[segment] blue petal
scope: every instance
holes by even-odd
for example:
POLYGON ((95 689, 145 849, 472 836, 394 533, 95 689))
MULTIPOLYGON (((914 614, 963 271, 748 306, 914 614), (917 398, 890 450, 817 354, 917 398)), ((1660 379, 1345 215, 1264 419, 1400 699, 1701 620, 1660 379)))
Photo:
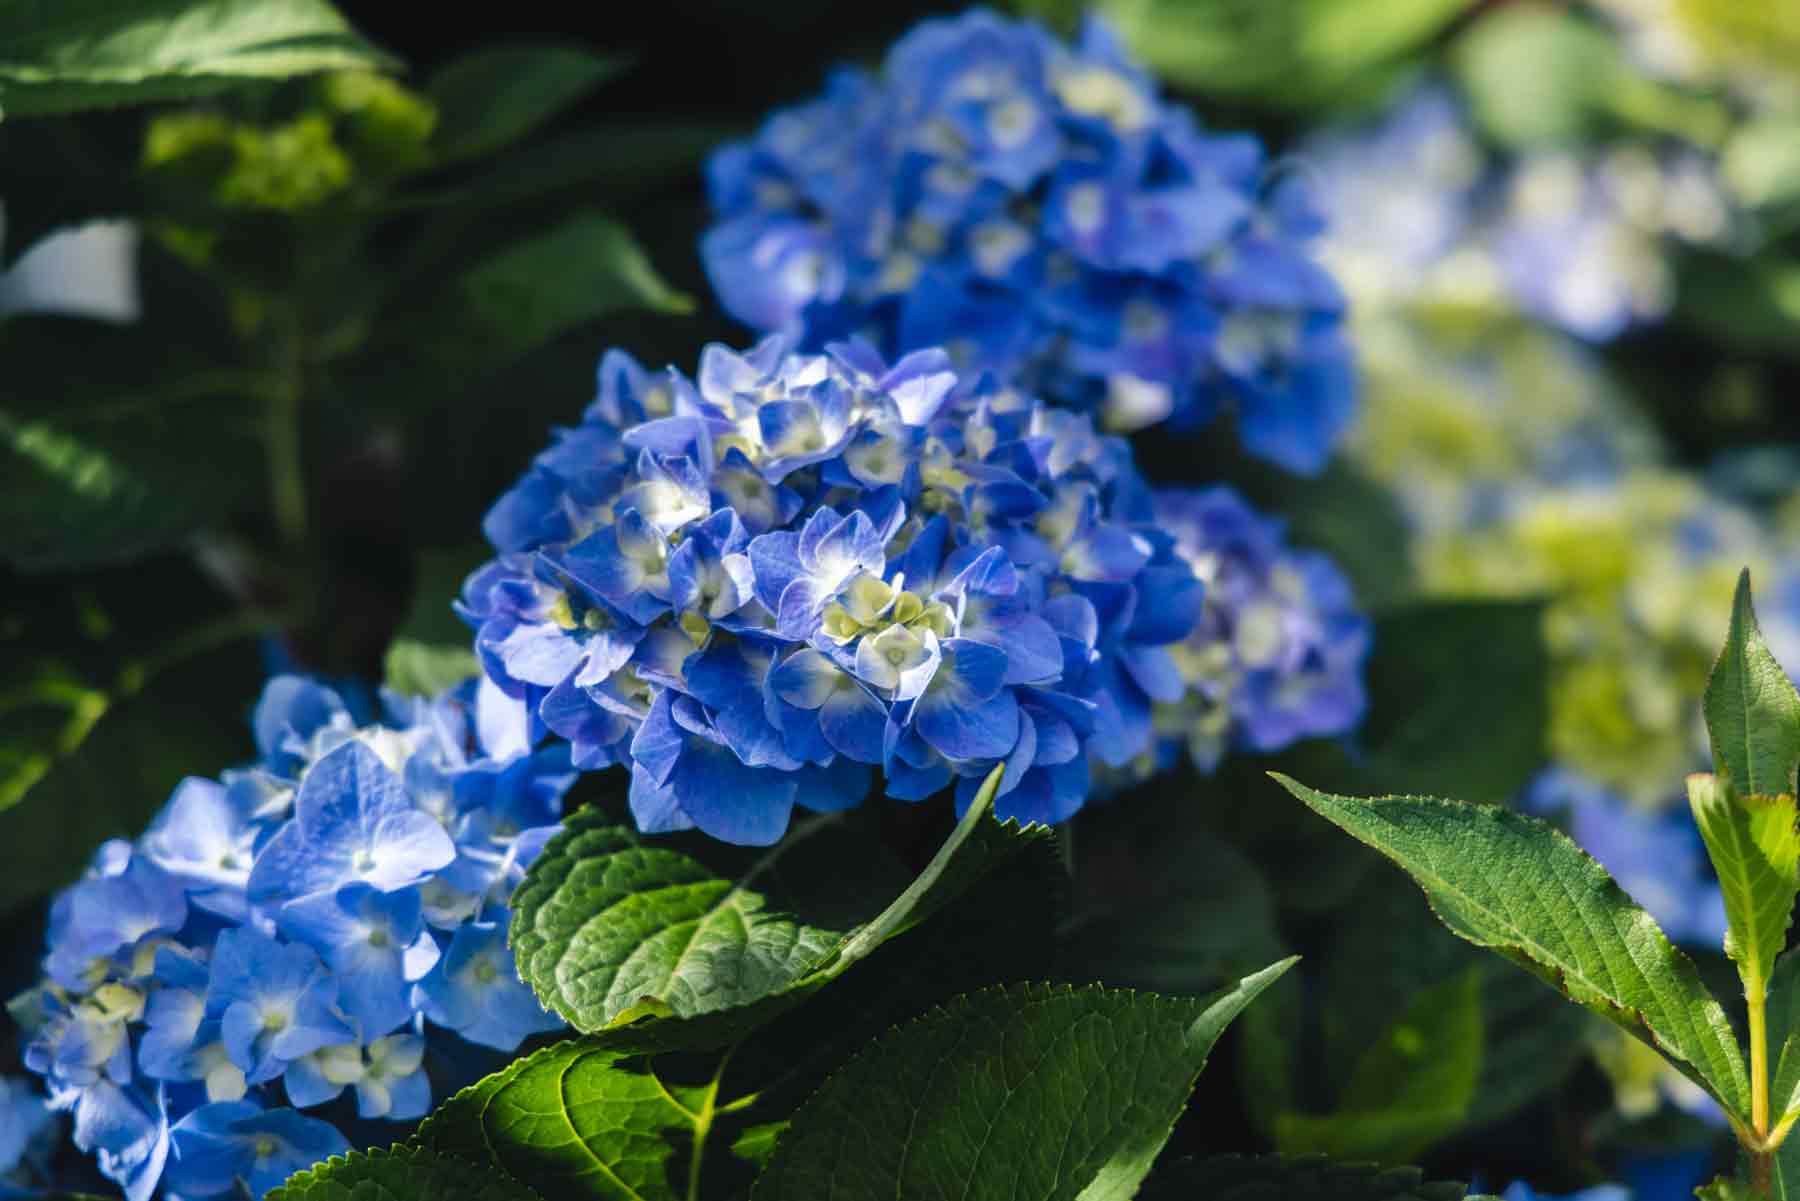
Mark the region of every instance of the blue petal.
POLYGON ((670 778, 670 788, 683 812, 704 832, 723 841, 750 846, 773 845, 787 829, 796 789, 792 771, 747 767, 730 749, 701 739, 693 739, 670 778))
POLYGON ((1003 689, 985 700, 975 700, 971 694, 955 688, 932 688, 920 698, 914 711, 913 722, 919 733, 931 746, 952 761, 1001 759, 1011 753, 1020 737, 1020 714, 1012 689, 1003 689))
POLYGON ((819 726, 826 740, 840 753, 858 762, 878 765, 882 760, 883 734, 887 718, 886 708, 857 682, 839 673, 840 683, 819 707, 819 726))

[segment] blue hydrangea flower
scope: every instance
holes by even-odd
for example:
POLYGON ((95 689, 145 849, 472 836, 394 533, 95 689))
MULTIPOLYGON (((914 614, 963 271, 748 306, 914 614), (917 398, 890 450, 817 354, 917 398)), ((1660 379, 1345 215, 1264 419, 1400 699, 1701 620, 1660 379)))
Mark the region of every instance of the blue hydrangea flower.
POLYGON ((862 342, 800 355, 779 335, 744 353, 708 346, 696 377, 651 374, 617 351, 601 362, 599 399, 489 512, 485 527, 500 556, 469 577, 460 603, 491 685, 517 706, 513 727, 567 738, 576 767, 629 766, 631 808, 645 832, 698 828, 722 840, 762 846, 781 837, 795 807, 825 811, 857 805, 874 786, 909 801, 952 788, 963 805, 995 764, 1007 764, 998 811, 1032 820, 1063 820, 1087 798, 1091 763, 1123 765, 1152 745, 1152 703, 1178 701, 1185 686, 1174 653, 1199 620, 1203 588, 1156 517, 1124 441, 1096 433, 1090 417, 1050 408, 991 380, 959 378, 943 350, 919 350, 890 365, 862 342))
POLYGON ((968 379, 987 369, 1059 401, 1099 411, 1116 428, 1140 428, 1163 420, 1190 429, 1232 409, 1246 448, 1296 471, 1317 472, 1355 410, 1354 384, 1339 288, 1307 250, 1322 226, 1300 175, 1273 170, 1254 136, 1204 132, 1186 109, 1166 103, 1103 25, 1092 20, 1072 47, 1038 26, 980 11, 924 22, 893 46, 879 74, 839 69, 818 98, 774 114, 752 140, 725 146, 708 163, 709 192, 718 221, 701 242, 703 262, 724 308, 757 331, 794 333, 811 349, 855 333, 892 355, 942 344, 968 379))
POLYGON ((511 1050, 532 1034, 560 1028, 561 1021, 541 1008, 530 988, 520 981, 502 922, 472 922, 461 926, 440 960, 417 989, 425 1015, 439 1025, 452 1030, 473 1043, 511 1050))
POLYGON ((1501 1194, 1502 1201, 1632 1201, 1633 1193, 1623 1186, 1611 1184, 1603 1185, 1556 1197, 1536 1192, 1524 1181, 1516 1181, 1501 1194))
POLYGON ((173 1128, 174 1155, 167 1173, 170 1189, 191 1197, 219 1197, 245 1186, 258 1198, 296 1172, 351 1149, 349 1142, 329 1123, 286 1109, 264 1111, 252 1102, 242 1101, 205 1104, 184 1117, 173 1128))
POLYGON ((1202 771, 1211 771, 1230 747, 1271 753, 1304 738, 1341 736, 1355 729, 1367 706, 1362 672, 1371 643, 1371 623, 1358 607, 1346 578, 1326 555, 1288 547, 1281 521, 1260 515, 1229 487, 1158 490, 1154 501, 1157 521, 1204 589, 1198 622, 1170 654, 1177 684, 1156 708, 1155 720, 1164 755, 1183 747, 1202 771))
POLYGON ((0 1076, 0 1189, 21 1172, 29 1153, 44 1140, 55 1125, 55 1116, 44 1096, 33 1088, 25 1078, 0 1076))
POLYGON ((190 1199, 267 1190, 293 1171, 350 1147, 325 1121, 301 1114, 353 1089, 361 1117, 405 1122, 421 1117, 458 1079, 431 1080, 424 1068, 428 1042, 460 1048, 459 1034, 508 1051, 529 1035, 556 1026, 505 962, 505 1003, 475 1001, 475 1016, 445 1002, 433 970, 448 959, 462 967, 507 924, 506 902, 525 869, 559 825, 562 795, 573 780, 565 749, 530 750, 530 730, 517 702, 474 680, 430 701, 387 697, 380 721, 359 715, 333 690, 295 676, 271 680, 253 718, 260 759, 217 780, 185 779, 140 840, 103 845, 88 874, 53 902, 43 983, 10 1006, 25 1031, 25 1064, 46 1079, 51 1105, 74 1112, 74 1141, 135 1201, 145 1201, 159 1185, 190 1199))

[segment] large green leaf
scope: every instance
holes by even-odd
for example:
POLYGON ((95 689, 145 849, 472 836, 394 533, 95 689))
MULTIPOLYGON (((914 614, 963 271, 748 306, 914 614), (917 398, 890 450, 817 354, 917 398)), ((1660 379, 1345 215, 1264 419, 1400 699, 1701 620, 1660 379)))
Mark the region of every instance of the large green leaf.
POLYGON ((1748 998, 1764 997, 1778 956, 1784 951, 1795 900, 1800 891, 1800 831, 1796 831, 1796 808, 1793 796, 1741 796, 1728 777, 1696 774, 1686 780, 1690 807, 1720 881, 1728 922, 1724 950, 1737 965, 1748 998))
POLYGON ((439 111, 432 153, 438 163, 480 156, 500 149, 528 133, 624 67, 629 61, 625 56, 596 54, 578 45, 558 43, 522 43, 482 49, 453 61, 432 77, 425 90, 439 111))
MULTIPOLYGON (((1770 1094, 1774 1129, 1787 1128, 1800 1121, 1800 955, 1785 952, 1776 962, 1769 985, 1766 1016, 1769 1045, 1778 1057, 1770 1094)), ((1794 1141, 1791 1137, 1783 1146, 1783 1154, 1796 1154, 1791 1149, 1794 1141)), ((1794 1178, 1800 1182, 1800 1170, 1794 1178)), ((1800 1159, 1793 1166, 1800 1169, 1800 1159)))
POLYGON ((1510 145, 1525 146, 1572 141, 1592 129, 1611 92, 1617 89, 1624 66, 1615 40, 1596 23, 1560 6, 1521 4, 1498 9, 1481 20, 1456 43, 1453 62, 1477 120, 1489 134, 1510 145))
POLYGON ((282 78, 321 71, 383 67, 392 62, 362 39, 327 0, 7 0, 0 4, 0 108, 6 117, 40 116, 93 108, 200 96, 249 80, 282 78))
POLYGON ((1722 1006, 1703 984, 1691 960, 1671 945, 1653 919, 1624 893, 1599 864, 1549 824, 1501 808, 1420 797, 1357 798, 1327 795, 1277 774, 1276 780, 1313 810, 1398 863, 1422 886, 1441 920, 1457 935, 1506 956, 1577 1002, 1648 1043, 1719 1100, 1731 1117, 1749 1124, 1749 1084, 1743 1056, 1722 1006))
POLYGON ((464 1161, 495 1165, 548 1198, 605 1201, 676 1201, 681 1183, 670 1175, 682 1143, 691 1143, 708 1104, 689 1090, 671 1089, 641 1061, 622 1061, 620 1055, 583 1039, 563 1042, 521 1059, 451 1098, 423 1123, 413 1139, 420 1147, 464 1161))
POLYGON ((671 1041, 721 1044, 797 1004, 893 937, 922 922, 997 864, 1051 835, 1046 828, 996 823, 989 814, 1000 776, 996 768, 936 857, 902 893, 862 921, 846 926, 808 924, 773 909, 766 895, 751 887, 791 846, 793 835, 736 879, 723 877, 687 855, 649 841, 591 811, 578 812, 540 854, 514 897, 511 940, 519 971, 545 1004, 583 1031, 614 1031, 613 1046, 666 1045, 671 1041))
POLYGON ((1276 1140, 1281 1151, 1394 1161, 1412 1158, 1462 1126, 1477 1094, 1483 1066, 1482 970, 1473 964, 1458 975, 1413 994, 1406 1008, 1361 1055, 1332 1113, 1325 1115, 1287 1113, 1275 1119, 1276 1140))
POLYGON ((692 311, 693 300, 669 286, 655 270, 642 248, 623 225, 603 214, 583 209, 553 228, 502 249, 477 263, 455 282, 453 292, 458 305, 454 341, 442 347, 460 361, 470 355, 488 366, 515 357, 583 324, 625 309, 640 308, 681 315, 692 311))
POLYGON ((397 1146, 390 1149, 377 1148, 333 1158, 296 1174, 267 1194, 268 1201, 417 1201, 421 1198, 443 1201, 537 1201, 537 1193, 504 1173, 491 1170, 471 1171, 466 1160, 447 1157, 419 1147, 397 1146))
POLYGON ((1233 1155, 1159 1165, 1140 1195, 1146 1201, 1462 1201, 1469 1194, 1459 1182, 1428 1182, 1416 1167, 1383 1168, 1374 1164, 1334 1161, 1322 1156, 1279 1156, 1245 1157, 1233 1155))
POLYGON ((752 1194, 753 1201, 842 1201, 954 1195, 972 1200, 1029 1197, 1037 1201, 1109 1201, 1133 1196, 1185 1104, 1212 1048, 1227 1025, 1293 963, 1291 959, 1265 969, 1209 1000, 1164 998, 1091 986, 1080 990, 1031 984, 967 995, 878 1041, 832 1077, 794 1117, 752 1194))
POLYGON ((1717 772, 1730 777, 1733 786, 1745 795, 1776 796, 1794 793, 1796 765, 1800 763, 1800 694, 1769 648, 1754 614, 1748 570, 1739 579, 1727 640, 1707 682, 1703 706, 1717 772))
MULTIPOLYGON (((1102 0, 1097 9, 1120 31, 1134 53, 1160 73, 1185 88, 1237 100, 1287 108, 1343 104, 1381 85, 1387 75, 1462 11, 1468 0, 1389 0, 1377 6, 1355 0, 1292 0, 1274 5, 1259 0, 1102 0)), ((1079 7, 1063 0, 1027 0, 1031 9, 1056 11, 1079 7)))

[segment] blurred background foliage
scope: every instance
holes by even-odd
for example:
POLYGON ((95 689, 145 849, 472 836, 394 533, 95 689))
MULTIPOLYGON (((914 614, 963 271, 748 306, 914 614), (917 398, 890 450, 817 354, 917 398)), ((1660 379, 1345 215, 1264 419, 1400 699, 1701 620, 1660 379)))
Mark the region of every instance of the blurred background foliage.
MULTIPOLYGON (((1598 833, 1648 888, 1667 872, 1658 830, 1701 743, 1696 705, 1737 569, 1751 564, 1777 651, 1800 664, 1800 404, 1800 4, 1730 0, 1100 0, 1095 8, 1211 128, 1253 130, 1318 178, 1335 224, 1326 252, 1352 298, 1364 409, 1348 448, 1318 481, 1244 463, 1225 438, 1138 440, 1146 469, 1159 480, 1229 481, 1343 563, 1379 620, 1368 722, 1353 744, 1310 744, 1277 758, 1234 757, 1209 779, 1182 770, 1082 815, 1065 843, 1077 872, 1059 933, 1061 972, 1166 990, 1193 991, 1294 948, 1308 959, 1234 1034, 1236 1071, 1209 1071, 1179 1148, 1324 1150, 1563 1190, 1637 1171, 1640 1199, 1720 1154, 1719 1130, 1639 1048, 1600 1031, 1438 930, 1410 886, 1269 788, 1269 767, 1339 791, 1418 791, 1510 802, 1555 763, 1619 804, 1598 833)), ((600 350, 624 344, 645 361, 690 363, 705 340, 745 340, 710 300, 693 248, 707 216, 698 167, 710 148, 816 88, 830 64, 865 60, 939 4, 746 6, 710 0, 584 10, 518 0, 500 14, 431 20, 389 4, 280 0, 280 24, 183 26, 184 0, 13 0, 0 20, 0 907, 8 933, 7 989, 29 977, 48 898, 106 837, 136 832, 178 779, 249 757, 246 711, 269 670, 426 691, 468 670, 449 600, 476 561, 481 510, 588 400, 600 350), (57 21, 125 30, 56 46, 36 34, 57 21)), ((1067 30, 1084 11, 1073 0, 1019 0, 1018 8, 1067 30)), ((1696 948, 1706 972, 1730 976, 1716 945, 1696 948)))

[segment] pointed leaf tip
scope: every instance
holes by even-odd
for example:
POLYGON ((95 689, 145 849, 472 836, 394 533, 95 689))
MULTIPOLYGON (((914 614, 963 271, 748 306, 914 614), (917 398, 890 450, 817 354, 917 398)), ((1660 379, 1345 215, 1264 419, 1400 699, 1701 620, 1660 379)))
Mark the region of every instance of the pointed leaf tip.
POLYGON ((1739 576, 1727 638, 1708 679, 1702 706, 1718 774, 1727 775, 1742 794, 1771 796, 1793 793, 1796 764, 1800 764, 1800 694, 1769 648, 1755 615, 1750 574, 1747 568, 1739 576))

